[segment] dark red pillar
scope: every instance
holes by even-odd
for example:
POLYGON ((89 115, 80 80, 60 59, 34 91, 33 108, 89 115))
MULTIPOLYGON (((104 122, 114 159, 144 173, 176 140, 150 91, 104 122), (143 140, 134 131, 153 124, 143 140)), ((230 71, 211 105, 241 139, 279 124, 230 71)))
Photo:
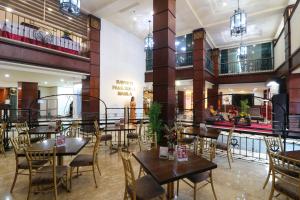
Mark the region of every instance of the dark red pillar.
POLYGON ((175 107, 176 103, 175 88, 175 75, 176 71, 175 52, 176 14, 176 0, 153 0, 154 19, 153 28, 154 41, 153 58, 153 101, 162 104, 162 118, 163 122, 169 125, 173 125, 175 117, 175 107))
POLYGON ((82 102, 82 110, 83 118, 89 120, 99 119, 99 105, 100 103, 98 99, 100 96, 100 34, 101 22, 99 18, 93 16, 89 16, 89 28, 90 50, 90 76, 86 80, 82 80, 82 95, 83 93, 82 102))
POLYGON ((205 98, 205 41, 206 33, 204 29, 198 29, 193 32, 194 49, 193 52, 193 98, 194 120, 194 124, 198 124, 202 122, 204 120, 205 98))
POLYGON ((18 109, 20 109, 19 114, 19 121, 23 122, 24 121, 34 120, 37 119, 38 115, 38 105, 37 101, 38 97, 38 83, 32 82, 18 82, 18 109), (29 111, 31 115, 32 116, 29 116, 29 111))
POLYGON ((213 63, 213 68, 214 76, 217 78, 219 75, 219 64, 220 52, 218 48, 212 50, 211 59, 213 63))

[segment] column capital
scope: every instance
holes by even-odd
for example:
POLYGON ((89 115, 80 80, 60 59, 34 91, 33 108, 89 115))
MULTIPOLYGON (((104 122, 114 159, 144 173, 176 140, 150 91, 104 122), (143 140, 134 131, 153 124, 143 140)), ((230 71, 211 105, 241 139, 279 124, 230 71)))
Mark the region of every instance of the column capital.
POLYGON ((213 49, 212 50, 212 56, 219 56, 220 53, 220 49, 219 48, 215 48, 213 49))
POLYGON ((201 29, 197 29, 193 31, 193 40, 204 39, 206 38, 206 32, 204 28, 199 28, 201 29))
POLYGON ((101 19, 95 16, 91 15, 87 16, 89 17, 89 28, 98 29, 96 30, 101 30, 101 19))

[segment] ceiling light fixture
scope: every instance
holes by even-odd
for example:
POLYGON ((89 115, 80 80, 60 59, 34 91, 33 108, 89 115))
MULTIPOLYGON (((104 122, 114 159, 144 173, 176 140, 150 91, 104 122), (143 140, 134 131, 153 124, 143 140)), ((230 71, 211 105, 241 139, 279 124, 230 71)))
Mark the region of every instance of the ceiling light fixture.
POLYGON ((48 7, 47 10, 51 12, 53 11, 53 9, 48 7))
POLYGON ((230 19, 231 25, 230 23, 231 36, 236 36, 234 37, 241 36, 247 33, 247 16, 244 10, 241 10, 239 6, 239 0, 238 1, 238 9, 236 10, 234 10, 234 14, 233 14, 230 19))
POLYGON ((9 7, 6 7, 6 11, 9 12, 13 12, 13 9, 9 7))
POLYGON ((4 78, 9 78, 11 76, 8 74, 3 75, 6 77, 4 78))
POLYGON ((59 80, 62 82, 64 82, 64 79, 59 80))
POLYGON ((80 0, 60 0, 60 10, 64 13, 75 16, 79 16, 80 14, 80 0))
POLYGON ((241 42, 239 48, 237 50, 237 57, 238 61, 243 61, 247 59, 247 46, 243 43, 243 39, 241 35, 241 42))
POLYGON ((149 22, 149 32, 147 36, 144 40, 145 46, 145 51, 152 50, 154 45, 153 36, 151 32, 150 33, 151 29, 150 27, 151 23, 151 20, 147 21, 149 22))
POLYGON ((46 85, 49 83, 46 81, 43 83, 46 85))

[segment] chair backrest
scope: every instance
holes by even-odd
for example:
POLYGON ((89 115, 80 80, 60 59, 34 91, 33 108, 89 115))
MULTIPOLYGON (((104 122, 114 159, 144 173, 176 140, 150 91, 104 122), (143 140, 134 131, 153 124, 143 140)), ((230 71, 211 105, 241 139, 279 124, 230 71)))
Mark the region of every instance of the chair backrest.
POLYGON ((53 177, 53 183, 56 183, 56 148, 54 145, 53 149, 43 150, 34 150, 24 149, 24 150, 29 167, 29 173, 31 177, 36 173, 43 174, 47 174, 52 173, 53 177), (33 172, 33 169, 37 169, 45 166, 50 167, 46 169, 48 170, 34 170, 33 172))
POLYGON ((132 154, 124 153, 126 152, 120 152, 124 169, 125 177, 125 186, 127 190, 131 191, 132 199, 136 199, 136 182, 133 169, 132 167, 131 160, 132 154))
POLYGON ((138 136, 141 137, 142 133, 143 125, 143 121, 141 118, 138 131, 138 136))
POLYGON ((280 180, 284 183, 282 184, 295 186, 298 190, 298 197, 300 197, 300 161, 283 156, 278 153, 270 152, 270 166, 272 170, 273 184, 276 180, 280 180))
POLYGON ((267 150, 267 152, 269 155, 270 157, 270 152, 282 152, 283 150, 283 146, 282 141, 280 136, 276 137, 264 137, 265 142, 267 150))
POLYGON ((27 122, 22 122, 24 123, 17 123, 15 124, 18 134, 21 134, 28 133, 29 129, 27 122))
POLYGON ((197 140, 197 151, 201 156, 206 158, 210 160, 211 162, 215 158, 216 150, 216 144, 209 139, 200 137, 197 140))
POLYGON ((1 125, 0 130, 0 146, 2 146, 4 142, 4 137, 5 131, 4 127, 3 129, 1 125))
POLYGON ((67 136, 70 137, 77 137, 79 129, 79 125, 78 121, 73 121, 69 128, 68 133, 67 131, 67 136))
MULTIPOLYGON (((97 130, 95 126, 96 133, 95 131, 96 139, 96 141, 94 145, 93 152, 93 158, 94 162, 96 162, 100 146, 101 139, 102 133, 100 129, 98 128, 97 130)), ((98 122, 97 122, 95 121, 94 124, 95 122, 97 123, 97 125, 98 127, 98 122)))
POLYGON ((29 147, 30 145, 31 147, 30 139, 28 134, 24 134, 13 138, 10 138, 11 143, 13 147, 16 158, 17 159, 20 152, 21 154, 24 150, 25 149, 29 147))
POLYGON ((232 127, 229 132, 227 140, 227 146, 228 150, 231 148, 233 136, 234 128, 236 127, 232 127))

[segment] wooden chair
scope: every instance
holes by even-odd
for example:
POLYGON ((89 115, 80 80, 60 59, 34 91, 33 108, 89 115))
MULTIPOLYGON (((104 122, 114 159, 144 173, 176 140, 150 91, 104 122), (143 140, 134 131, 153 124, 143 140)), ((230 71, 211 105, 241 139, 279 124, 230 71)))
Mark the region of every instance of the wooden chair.
POLYGON ((39 135, 36 137, 32 138, 29 134, 29 127, 27 123, 28 122, 24 122, 22 123, 17 123, 15 124, 17 132, 18 132, 18 135, 27 134, 30 139, 31 143, 34 143, 42 140, 44 137, 39 135))
POLYGON ((217 142, 216 147, 218 149, 223 150, 221 151, 226 151, 228 163, 231 170, 231 162, 233 162, 232 149, 232 136, 234 131, 234 127, 230 129, 227 139, 227 142, 225 143, 217 142))
POLYGON ((124 200, 128 199, 128 197, 133 200, 148 200, 156 198, 165 199, 165 191, 150 175, 146 175, 140 178, 136 179, 135 180, 134 172, 132 167, 131 160, 132 155, 131 154, 127 155, 125 153, 121 153, 121 156, 124 168, 125 176, 125 185, 124 200))
POLYGON ((181 124, 183 123, 179 123, 175 124, 175 125, 177 137, 177 144, 180 145, 190 145, 196 142, 196 137, 185 137, 183 136, 185 135, 181 134, 184 129, 183 125, 181 124))
POLYGON ((4 157, 6 157, 5 152, 4 140, 4 136, 6 128, 6 123, 2 123, 0 129, 0 153, 3 153, 4 155, 4 157))
POLYGON ((142 134, 143 124, 143 120, 140 120, 140 123, 138 128, 138 132, 131 132, 127 134, 127 146, 128 144, 127 148, 128 148, 130 144, 130 140, 136 140, 138 141, 140 137, 141 139, 142 134))
MULTIPOLYGON (((98 171, 101 177, 101 173, 99 165, 98 156, 99 149, 101 140, 101 133, 99 129, 95 129, 97 130, 96 135, 96 141, 94 145, 93 152, 93 154, 80 154, 78 155, 71 161, 70 166, 71 167, 70 174, 71 179, 70 180, 70 190, 72 187, 72 175, 74 168, 77 168, 77 176, 79 175, 79 167, 92 167, 92 169, 90 170, 80 171, 80 172, 84 172, 93 171, 93 175, 96 188, 98 187, 96 179, 95 167, 98 171)), ((98 122, 94 122, 97 123, 98 125, 98 122)))
POLYGON ((22 157, 20 157, 20 153, 23 153, 24 149, 25 149, 31 145, 29 136, 27 135, 29 134, 22 134, 24 135, 19 135, 19 136, 14 138, 10 138, 11 144, 12 144, 15 156, 15 174, 12 186, 11 187, 10 192, 12 193, 17 179, 18 175, 29 175, 28 172, 26 174, 25 170, 26 172, 29 168, 29 166, 27 160, 22 157))
POLYGON ((97 120, 95 120, 94 123, 94 127, 96 136, 99 135, 100 135, 100 142, 109 142, 109 147, 111 151, 112 149, 112 135, 110 134, 102 134, 101 130, 100 129, 99 124, 97 120))
MULTIPOLYGON (((184 182, 188 185, 193 188, 194 192, 193 196, 194 200, 196 200, 196 195, 198 190, 210 183, 213 191, 214 199, 217 200, 217 198, 214 187, 212 175, 212 170, 188 176, 187 178, 181 180, 184 182), (198 184, 205 181, 206 183, 200 187, 198 187, 198 184)), ((204 138, 199 138, 197 141, 197 147, 198 145, 197 151, 201 156, 206 158, 210 160, 211 162, 215 158, 216 146, 211 140, 208 140, 204 138)), ((178 197, 179 189, 179 181, 177 181, 177 195, 178 197)))
POLYGON ((68 130, 66 134, 67 137, 72 138, 77 138, 75 137, 79 136, 79 125, 78 121, 73 121, 68 130))
MULTIPOLYGON (((265 142, 267 151, 269 157, 269 161, 270 161, 270 152, 278 153, 283 151, 283 144, 280 136, 276 137, 264 137, 265 142)), ((269 167, 268 174, 264 184, 263 188, 264 190, 269 181, 270 177, 272 173, 271 164, 271 162, 269 162, 269 167)))
POLYGON ((287 196, 287 198, 295 199, 300 199, 300 161, 296 160, 283 156, 278 153, 270 152, 270 159, 272 174, 272 186, 269 198, 269 200, 272 200, 274 196, 274 192, 276 191, 283 195, 287 196))
POLYGON ((54 199, 57 199, 57 186, 64 183, 68 184, 68 166, 56 166, 56 147, 52 148, 54 149, 48 150, 31 150, 25 149, 26 158, 28 162, 29 168, 29 187, 27 199, 28 200, 30 199, 30 195, 32 192, 37 193, 37 192, 54 191, 54 199), (33 187, 37 188, 33 191, 33 187))

